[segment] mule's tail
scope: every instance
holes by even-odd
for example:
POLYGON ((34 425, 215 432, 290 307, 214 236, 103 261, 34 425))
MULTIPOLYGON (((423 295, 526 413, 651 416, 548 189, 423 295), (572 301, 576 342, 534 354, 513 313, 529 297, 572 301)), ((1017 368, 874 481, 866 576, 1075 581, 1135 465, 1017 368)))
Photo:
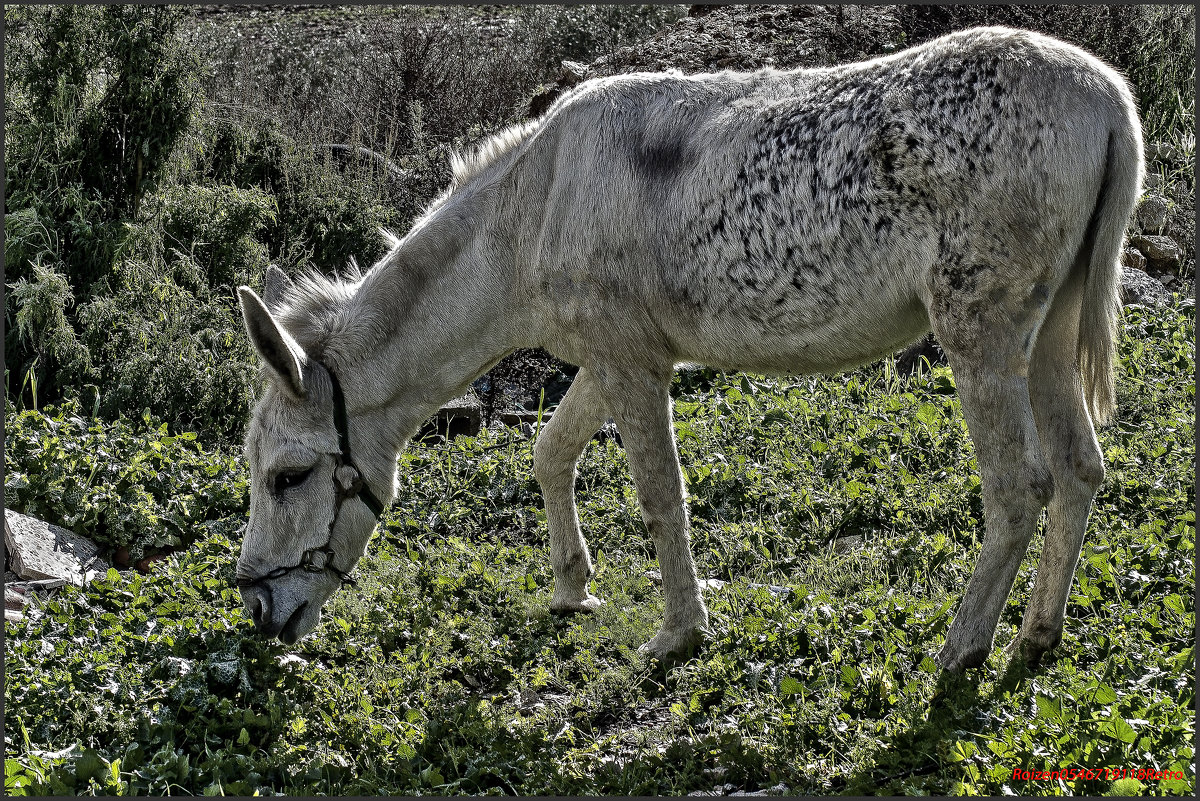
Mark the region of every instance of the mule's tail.
POLYGON ((1083 294, 1078 346, 1080 368, 1085 398, 1095 425, 1110 422, 1115 411, 1114 359, 1120 301, 1120 252, 1125 229, 1140 192, 1143 169, 1141 130, 1133 104, 1128 101, 1125 118, 1111 129, 1108 139, 1104 176, 1091 221, 1090 252, 1081 254, 1087 261, 1087 273, 1083 294))

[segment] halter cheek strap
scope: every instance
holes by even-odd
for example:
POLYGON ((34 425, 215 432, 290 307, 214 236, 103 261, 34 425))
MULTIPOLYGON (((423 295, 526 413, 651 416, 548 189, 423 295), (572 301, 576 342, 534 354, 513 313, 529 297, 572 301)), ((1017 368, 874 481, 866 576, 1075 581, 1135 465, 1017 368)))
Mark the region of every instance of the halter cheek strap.
POLYGON ((281 577, 299 569, 315 573, 327 571, 334 573, 343 584, 355 585, 355 581, 348 572, 340 570, 333 565, 335 554, 331 546, 333 533, 343 503, 348 499, 357 498, 363 502, 378 520, 384 514, 385 506, 366 484, 361 472, 352 462, 348 428, 348 415, 344 395, 335 373, 326 368, 332 384, 335 426, 338 434, 340 452, 335 455, 337 463, 333 478, 337 493, 335 512, 328 529, 329 538, 324 546, 307 550, 303 554, 300 562, 294 566, 277 568, 253 580, 238 579, 236 583, 239 588, 247 588, 281 577), (350 467, 355 475, 349 485, 345 486, 338 480, 337 473, 341 467, 350 467))
POLYGON ((358 497, 364 502, 378 520, 386 509, 384 505, 366 484, 361 473, 352 462, 348 426, 348 415, 344 395, 336 375, 327 369, 332 384, 335 426, 338 434, 340 453, 337 458, 340 466, 346 466, 354 469, 356 476, 349 488, 342 488, 339 492, 339 505, 344 498, 358 497))

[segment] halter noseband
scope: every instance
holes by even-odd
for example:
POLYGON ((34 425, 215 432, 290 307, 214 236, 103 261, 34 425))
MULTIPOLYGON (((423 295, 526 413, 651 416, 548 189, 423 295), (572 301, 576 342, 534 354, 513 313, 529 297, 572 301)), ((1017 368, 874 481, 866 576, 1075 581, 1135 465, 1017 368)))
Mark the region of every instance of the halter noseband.
POLYGON ((253 580, 236 579, 238 588, 247 588, 278 578, 299 569, 314 573, 328 571, 334 573, 343 584, 356 585, 355 581, 348 571, 341 571, 332 564, 335 554, 331 546, 333 532, 343 503, 350 498, 359 498, 378 520, 382 515, 386 507, 366 484, 361 473, 352 461, 348 428, 348 415, 344 395, 336 375, 326 367, 332 385, 335 425, 338 435, 340 452, 335 455, 337 463, 334 480, 338 492, 334 515, 329 525, 329 537, 325 545, 304 551, 299 563, 290 567, 279 567, 253 580), (343 487, 336 477, 337 469, 344 466, 350 468, 356 473, 349 487, 343 487), (319 554, 322 558, 319 564, 316 559, 319 554))

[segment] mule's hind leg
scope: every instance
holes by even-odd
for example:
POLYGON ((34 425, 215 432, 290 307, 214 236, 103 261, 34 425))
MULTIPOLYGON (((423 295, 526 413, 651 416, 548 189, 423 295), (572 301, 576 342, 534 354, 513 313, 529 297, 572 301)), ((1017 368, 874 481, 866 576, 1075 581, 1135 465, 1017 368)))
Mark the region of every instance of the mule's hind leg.
POLYGON ((550 610, 563 613, 592 611, 602 602, 588 592, 588 582, 593 574, 593 567, 580 529, 574 495, 576 464, 583 449, 603 423, 606 415, 602 397, 589 370, 580 369, 566 394, 541 432, 534 447, 534 471, 542 489, 549 531, 551 564, 554 575, 554 589, 550 610))
POLYGON ((662 576, 665 600, 664 621, 656 635, 640 649, 642 653, 663 659, 688 653, 701 643, 708 620, 691 552, 683 482, 672 425, 671 399, 669 393, 671 368, 660 370, 623 367, 605 369, 603 383, 608 405, 617 422, 628 458, 644 522, 654 543, 662 576))
POLYGON ((1029 348, 1043 314, 1045 290, 1024 298, 1004 287, 981 293, 976 287, 973 293, 946 293, 939 307, 931 310, 931 324, 950 361, 980 470, 986 532, 982 550, 960 607, 936 661, 944 669, 955 670, 982 665, 991 650, 995 628, 1042 510, 1053 491, 1052 479, 1042 454, 1031 407, 1028 382, 1029 348))
POLYGON ((1037 664, 1043 653, 1056 647, 1061 639, 1067 599, 1085 533, 1092 500, 1104 477, 1102 456, 1086 406, 1078 364, 1077 349, 1081 302, 1082 280, 1076 279, 1061 287, 1035 344, 1030 375, 1032 406, 1040 439, 1054 482, 1054 493, 1049 505, 1045 539, 1033 592, 1017 639, 1017 647, 1029 664, 1037 664))

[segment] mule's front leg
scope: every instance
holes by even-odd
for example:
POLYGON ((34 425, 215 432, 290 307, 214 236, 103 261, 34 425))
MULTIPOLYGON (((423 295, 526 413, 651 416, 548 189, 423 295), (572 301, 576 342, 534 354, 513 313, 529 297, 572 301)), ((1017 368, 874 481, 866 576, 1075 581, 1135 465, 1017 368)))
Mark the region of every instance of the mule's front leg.
POLYGON ((593 378, 586 369, 580 369, 566 394, 541 432, 534 449, 534 469, 543 493, 549 531, 551 564, 554 575, 554 590, 550 610, 559 613, 589 612, 603 603, 589 592, 588 583, 594 571, 580 528, 574 496, 575 469, 579 455, 605 419, 604 405, 593 378))
POLYGON ((606 372, 604 386, 610 409, 617 421, 628 458, 644 521, 655 545, 663 581, 665 600, 664 622, 657 634, 640 649, 642 653, 662 659, 689 654, 702 642, 708 619, 690 549, 690 540, 683 481, 671 423, 670 371, 636 371, 626 368, 617 373, 606 372))

